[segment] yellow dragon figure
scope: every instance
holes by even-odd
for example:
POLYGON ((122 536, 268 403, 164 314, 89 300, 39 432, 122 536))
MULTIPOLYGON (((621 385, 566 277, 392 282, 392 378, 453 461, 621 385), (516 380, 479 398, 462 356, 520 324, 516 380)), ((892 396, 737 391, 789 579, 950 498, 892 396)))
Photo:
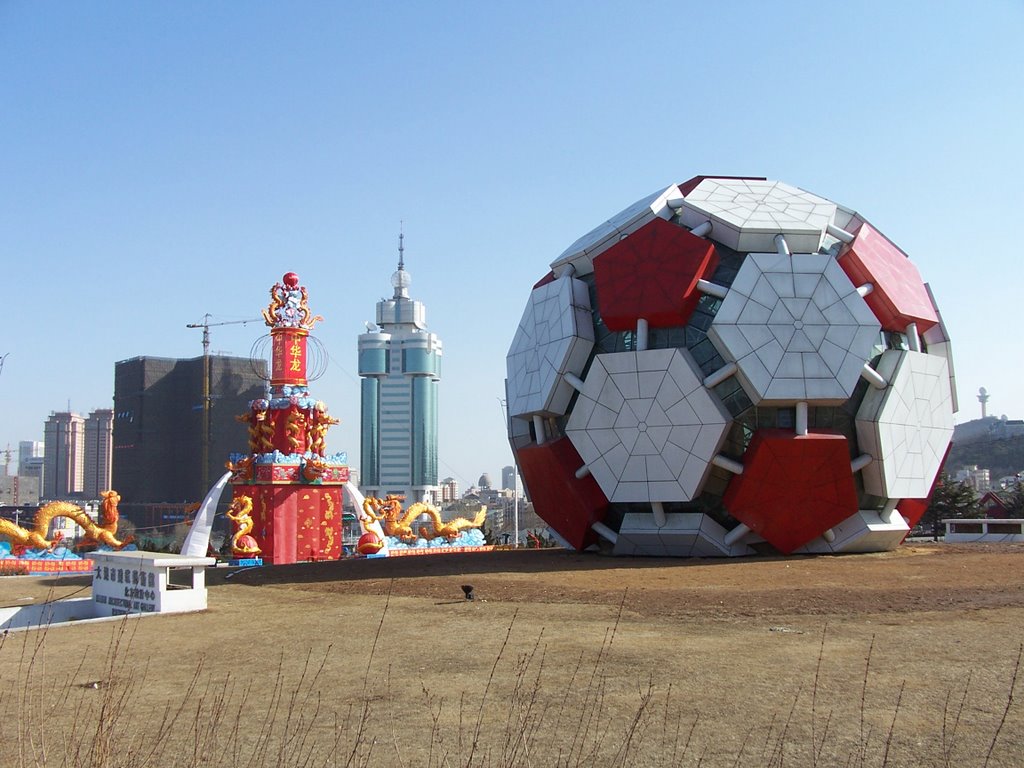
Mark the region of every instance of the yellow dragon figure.
POLYGON ((328 425, 323 421, 316 417, 310 424, 309 429, 309 437, 308 450, 313 454, 321 456, 325 455, 325 438, 328 425))
POLYGON ((259 431, 259 425, 252 412, 235 416, 235 420, 241 423, 248 425, 249 445, 249 453, 258 453, 260 432, 259 431))
POLYGON ((270 287, 270 294, 271 300, 267 309, 262 310, 262 315, 268 328, 276 326, 276 312, 279 308, 283 307, 285 303, 280 284, 276 284, 270 287))
POLYGON ((419 502, 412 503, 403 513, 401 506, 404 496, 389 495, 384 499, 369 497, 364 499, 363 510, 370 518, 382 523, 386 535, 395 537, 406 543, 413 543, 419 538, 430 540, 443 536, 450 541, 455 539, 462 530, 482 527, 486 520, 486 507, 481 507, 472 521, 461 516, 445 522, 437 509, 428 504, 419 502), (421 525, 418 534, 412 529, 413 522, 423 514, 429 515, 433 526, 433 530, 421 525))
POLYGON ((243 494, 234 499, 226 514, 236 528, 231 540, 232 554, 236 557, 250 557, 261 554, 261 550, 251 534, 254 527, 254 521, 251 515, 253 506, 252 498, 243 494))
POLYGON ((106 545, 118 550, 133 542, 133 537, 127 537, 123 540, 117 540, 116 535, 119 518, 118 504, 121 498, 117 491, 109 490, 101 493, 103 499, 102 508, 104 525, 99 526, 86 514, 82 512, 83 521, 76 518, 75 520, 85 531, 86 536, 82 543, 93 542, 106 545))
POLYGON ((306 287, 302 286, 300 289, 301 293, 300 307, 301 327, 312 330, 316 322, 322 322, 324 317, 317 315, 313 315, 308 305, 308 295, 306 287))
POLYGON ((326 455, 326 435, 330 427, 339 424, 339 420, 328 415, 326 406, 322 401, 318 401, 313 410, 309 428, 309 442, 308 449, 313 453, 322 456, 326 455))
POLYGON ((271 300, 267 308, 261 312, 267 327, 275 327, 279 325, 279 315, 282 310, 287 307, 297 315, 292 322, 298 327, 311 331, 317 322, 323 321, 323 316, 313 315, 308 305, 308 293, 305 286, 285 285, 276 282, 270 289, 271 300))
POLYGON ((324 508, 323 520, 321 524, 324 529, 326 544, 324 551, 329 554, 333 553, 335 539, 334 532, 331 522, 334 517, 334 501, 330 493, 326 493, 323 497, 325 509, 324 508))
POLYGON ((323 474, 326 470, 327 466, 325 462, 319 459, 313 458, 308 459, 304 459, 301 464, 301 473, 302 479, 308 482, 315 482, 322 478, 323 474))
POLYGON ((107 545, 114 549, 119 550, 132 542, 132 538, 128 537, 122 541, 116 538, 119 515, 117 507, 121 496, 112 490, 101 493, 103 497, 102 507, 104 524, 100 526, 79 506, 66 502, 50 502, 37 511, 32 530, 26 529, 4 520, 0 520, 0 535, 4 535, 11 539, 13 543, 35 549, 52 549, 62 540, 59 534, 52 542, 46 538, 51 521, 59 516, 71 519, 83 529, 86 535, 81 544, 95 543, 107 545))
POLYGON ((273 441, 275 429, 267 410, 265 409, 256 413, 257 422, 259 425, 259 438, 258 447, 255 453, 268 453, 274 450, 273 441))
POLYGON ((287 418, 285 430, 287 440, 292 453, 297 453, 299 449, 300 444, 305 436, 306 424, 306 418, 302 411, 295 410, 291 412, 287 418))
MULTIPOLYGON (((478 510, 473 520, 462 517, 457 517, 445 522, 438 511, 429 505, 423 504, 426 509, 421 510, 430 516, 434 527, 433 532, 424 526, 420 526, 419 533, 421 537, 430 540, 440 537, 444 537, 451 541, 455 539, 464 529, 479 529, 486 521, 487 507, 483 506, 478 510)), ((418 506, 414 504, 410 508, 418 506)))
POLYGON ((385 535, 395 537, 406 543, 415 542, 417 536, 410 525, 422 513, 422 509, 413 509, 418 506, 415 504, 403 515, 401 506, 404 496, 390 494, 384 499, 373 497, 364 498, 363 511, 370 518, 382 524, 385 535))
MULTIPOLYGON (((0 536, 6 537, 15 545, 35 549, 50 550, 60 541, 60 536, 51 542, 45 538, 48 528, 49 521, 43 526, 41 535, 35 528, 28 530, 10 521, 0 518, 0 536)), ((60 504, 81 511, 78 507, 60 502, 53 503, 60 504)), ((37 513, 37 525, 43 509, 41 508, 37 513)), ((46 507, 52 507, 52 503, 46 507)))
POLYGON ((231 481, 244 481, 251 480, 253 476, 253 456, 247 456, 236 462, 229 461, 225 463, 225 468, 232 473, 231 481))

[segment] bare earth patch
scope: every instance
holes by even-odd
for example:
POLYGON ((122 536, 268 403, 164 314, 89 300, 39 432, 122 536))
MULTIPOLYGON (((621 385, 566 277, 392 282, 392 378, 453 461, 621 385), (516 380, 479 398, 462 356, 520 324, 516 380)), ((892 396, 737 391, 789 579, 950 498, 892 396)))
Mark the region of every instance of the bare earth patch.
MULTIPOLYGON (((878 555, 727 560, 620 559, 558 551, 527 551, 359 560, 210 573, 210 612, 9 635, 0 647, 0 715, 27 749, 21 756, 0 748, 0 765, 37 765, 42 748, 56 766, 71 742, 93 744, 98 718, 117 716, 116 734, 100 734, 111 752, 132 755, 130 744, 159 749, 158 765, 907 765, 1024 765, 1024 713, 1010 695, 1018 663, 1024 615, 1024 547, 1013 545, 925 545, 878 555), (181 713, 171 726, 160 726, 168 707, 181 713), (461 584, 473 585, 476 600, 464 600, 461 584), (111 700, 126 701, 120 715, 111 700)), ((82 580, 0 579, 0 605, 80 590, 82 580)))

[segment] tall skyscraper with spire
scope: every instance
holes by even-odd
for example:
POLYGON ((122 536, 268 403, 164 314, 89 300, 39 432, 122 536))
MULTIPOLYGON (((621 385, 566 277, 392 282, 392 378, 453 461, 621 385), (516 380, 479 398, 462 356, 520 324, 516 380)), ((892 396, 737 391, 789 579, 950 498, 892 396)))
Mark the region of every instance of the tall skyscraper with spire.
POLYGON ((438 391, 442 343, 435 334, 426 331, 425 304, 408 297, 411 277, 404 264, 404 235, 400 233, 398 269, 392 276, 393 298, 380 300, 376 306, 376 325, 358 338, 359 372, 361 378, 361 482, 364 495, 402 494, 408 503, 434 500, 439 493, 438 474, 438 391))

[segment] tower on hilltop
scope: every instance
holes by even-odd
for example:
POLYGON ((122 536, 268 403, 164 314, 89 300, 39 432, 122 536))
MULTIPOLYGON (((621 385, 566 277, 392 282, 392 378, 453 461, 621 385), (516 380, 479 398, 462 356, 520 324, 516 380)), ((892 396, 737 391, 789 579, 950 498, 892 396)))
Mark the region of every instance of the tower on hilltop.
POLYGON ((434 500, 439 492, 437 443, 438 409, 438 390, 442 344, 437 335, 427 332, 424 303, 409 298, 411 276, 404 266, 404 235, 400 234, 398 268, 392 276, 393 296, 376 304, 376 325, 358 337, 359 374, 361 378, 361 474, 364 494, 382 497, 387 494, 402 494, 409 503, 434 500))

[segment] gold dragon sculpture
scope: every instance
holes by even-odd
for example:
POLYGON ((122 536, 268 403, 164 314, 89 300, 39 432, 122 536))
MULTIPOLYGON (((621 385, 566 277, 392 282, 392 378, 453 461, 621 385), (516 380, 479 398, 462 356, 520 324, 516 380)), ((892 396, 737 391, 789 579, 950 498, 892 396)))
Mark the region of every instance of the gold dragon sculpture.
POLYGON ((116 536, 119 518, 118 505, 121 497, 115 490, 102 492, 103 525, 99 525, 79 506, 66 502, 50 502, 39 509, 35 515, 33 529, 27 529, 0 518, 0 535, 7 537, 16 545, 34 549, 42 549, 51 550, 61 542, 63 534, 58 533, 51 542, 46 537, 52 520, 59 517, 70 518, 84 530, 85 537, 78 546, 93 544, 104 544, 118 551, 133 541, 132 536, 120 541, 116 536))
POLYGON ((293 411, 288 415, 285 426, 285 432, 286 438, 292 453, 298 452, 300 443, 305 437, 307 424, 305 415, 300 411, 293 411))
POLYGON ((309 429, 309 441, 308 448, 314 454, 322 456, 326 455, 326 434, 331 427, 340 423, 340 421, 328 415, 326 406, 321 400, 315 404, 309 429))
POLYGON ((444 522, 439 511, 431 505, 420 502, 413 503, 403 512, 401 504, 404 500, 403 496, 389 494, 383 499, 372 497, 364 498, 363 510, 366 515, 381 524, 386 535, 395 537, 406 543, 413 543, 419 538, 430 540, 440 537, 446 538, 450 541, 458 537, 462 530, 480 528, 486 522, 486 506, 481 507, 472 520, 464 517, 457 517, 444 522), (418 533, 413 530, 412 525, 424 513, 431 518, 432 530, 426 526, 420 526, 418 533))
POLYGON ((424 505, 426 514, 431 517, 431 521, 433 525, 433 532, 422 525, 419 530, 420 536, 428 540, 440 537, 446 538, 450 541, 456 539, 462 530, 471 529, 477 529, 483 526, 486 521, 487 511, 486 506, 481 506, 472 520, 464 517, 456 517, 444 522, 438 510, 428 505, 424 505))
POLYGON ((301 464, 301 475, 303 480, 312 483, 322 478, 323 474, 327 469, 327 465, 323 460, 315 458, 304 459, 301 464))
POLYGON ((235 530, 231 540, 232 554, 236 557, 252 557, 260 554, 261 550, 251 533, 254 528, 254 521, 251 515, 253 507, 252 499, 246 495, 240 495, 233 500, 226 514, 233 523, 235 530))
POLYGON ((247 456, 236 462, 229 461, 225 463, 226 469, 232 473, 231 482, 237 482, 250 481, 253 477, 253 456, 247 456))
POLYGON ((308 305, 308 295, 306 287, 276 283, 270 290, 271 300, 266 310, 261 311, 267 327, 274 327, 281 324, 282 318, 288 318, 291 323, 300 328, 312 330, 316 322, 323 321, 323 316, 313 315, 308 305))

